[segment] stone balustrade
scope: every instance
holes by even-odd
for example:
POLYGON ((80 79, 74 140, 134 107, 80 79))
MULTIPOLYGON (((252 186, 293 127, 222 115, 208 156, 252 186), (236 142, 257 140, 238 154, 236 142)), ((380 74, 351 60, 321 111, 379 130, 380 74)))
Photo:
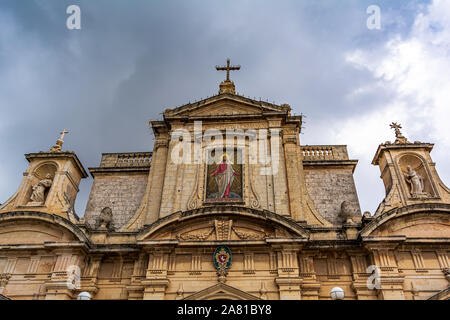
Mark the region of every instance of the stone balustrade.
POLYGON ((115 167, 122 168, 145 167, 149 167, 151 162, 152 152, 136 152, 134 153, 107 153, 103 154, 100 166, 102 168, 108 167, 109 168, 115 167))
POLYGON ((347 146, 331 145, 313 145, 311 146, 302 146, 302 155, 304 161, 317 161, 338 160, 348 160, 347 146))

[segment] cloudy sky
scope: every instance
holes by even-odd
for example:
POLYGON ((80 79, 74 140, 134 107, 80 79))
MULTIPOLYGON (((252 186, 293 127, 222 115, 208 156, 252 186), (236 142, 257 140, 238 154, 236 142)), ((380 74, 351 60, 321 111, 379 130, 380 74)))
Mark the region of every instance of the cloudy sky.
MULTIPOLYGON (((216 94, 224 74, 216 72, 213 66, 225 63, 226 58, 243 67, 232 75, 238 91, 247 96, 291 105, 295 113, 306 115, 301 142, 305 144, 347 144, 351 158, 360 160, 354 175, 362 211, 374 211, 385 195, 378 168, 370 164, 378 144, 395 138, 388 124, 395 121, 403 124, 405 135, 411 140, 437 143, 432 155, 442 179, 450 184, 450 18, 450 1, 446 0, 307 0, 242 0, 232 1, 188 0, 124 0, 118 1, 0 0, 0 202, 6 201, 16 190, 28 164, 22 154, 50 149, 64 127, 70 131, 65 140, 64 149, 75 151, 86 168, 98 166, 102 152, 152 151, 153 139, 146 124, 148 119, 160 119, 162 110, 216 94), (68 30, 66 8, 73 3, 81 7, 81 30, 68 30), (377 4, 381 9, 381 30, 367 29, 367 7, 377 4)), ((83 215, 93 179, 82 181, 76 205, 78 215, 83 215)))

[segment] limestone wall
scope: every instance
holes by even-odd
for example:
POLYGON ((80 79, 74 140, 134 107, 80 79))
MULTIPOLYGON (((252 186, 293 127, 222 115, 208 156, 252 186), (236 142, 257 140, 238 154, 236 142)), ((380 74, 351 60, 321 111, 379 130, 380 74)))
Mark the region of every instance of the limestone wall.
POLYGON ((144 172, 137 173, 123 172, 109 173, 95 175, 94 181, 85 212, 85 216, 86 221, 90 226, 95 227, 97 218, 104 207, 111 207, 113 216, 113 225, 116 230, 122 226, 133 216, 140 204, 146 188, 148 177, 148 173, 144 172))
POLYGON ((321 167, 305 166, 304 169, 306 187, 309 195, 319 213, 326 219, 332 223, 338 225, 343 222, 339 215, 341 210, 341 205, 343 201, 348 201, 357 215, 361 216, 361 212, 353 177, 352 169, 343 167, 321 167))

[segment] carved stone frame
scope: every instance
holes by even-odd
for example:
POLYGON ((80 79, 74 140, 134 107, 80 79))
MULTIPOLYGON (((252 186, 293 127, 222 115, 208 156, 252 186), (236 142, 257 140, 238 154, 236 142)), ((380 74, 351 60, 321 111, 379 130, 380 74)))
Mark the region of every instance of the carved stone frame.
MULTIPOLYGON (((203 153, 204 151, 204 157, 205 161, 203 162, 201 172, 203 175, 202 184, 203 182, 202 199, 203 206, 208 205, 245 205, 246 195, 245 189, 246 183, 246 170, 248 170, 248 166, 246 163, 245 159, 243 159, 241 176, 242 174, 242 200, 238 201, 229 201, 231 202, 226 201, 220 202, 222 201, 208 201, 206 198, 208 173, 207 175, 208 165, 207 161, 209 152, 214 149, 214 146, 209 146, 204 148, 203 153)), ((245 152, 246 145, 244 144, 243 146, 237 145, 238 146, 233 146, 234 152, 245 152)))

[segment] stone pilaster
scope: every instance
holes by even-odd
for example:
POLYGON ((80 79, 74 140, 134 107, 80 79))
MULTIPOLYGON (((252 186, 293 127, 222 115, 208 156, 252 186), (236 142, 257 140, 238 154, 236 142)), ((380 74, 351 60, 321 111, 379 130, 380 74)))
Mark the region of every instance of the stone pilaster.
POLYGON ((82 291, 86 291, 90 293, 93 298, 98 290, 98 283, 97 285, 98 278, 98 274, 103 256, 103 254, 95 254, 90 256, 90 259, 88 264, 84 270, 83 276, 81 282, 81 287, 82 291))
POLYGON ((298 249, 290 247, 280 246, 282 247, 275 248, 277 256, 277 267, 278 275, 275 280, 275 282, 278 286, 279 290, 280 300, 301 300, 301 286, 302 280, 299 276, 298 258, 297 255, 298 249))
POLYGON ((163 188, 163 185, 165 176, 168 157, 168 147, 169 139, 166 126, 158 122, 152 122, 152 126, 155 133, 155 142, 149 176, 149 182, 150 186, 147 209, 148 207, 147 217, 146 215, 145 224, 150 224, 154 222, 159 218, 163 188))
POLYGON ((73 299, 76 292, 79 291, 81 284, 80 280, 81 274, 81 255, 69 249, 56 250, 57 258, 50 280, 45 284, 46 290, 45 300, 66 300, 73 299))
POLYGON ((371 300, 376 299, 376 289, 370 289, 367 282, 370 275, 367 272, 368 265, 367 260, 367 253, 356 250, 349 250, 347 252, 350 258, 352 269, 352 277, 353 281, 351 287, 354 291, 358 300, 371 300))
POLYGON ((148 249, 148 267, 146 272, 146 276, 142 283, 144 289, 143 294, 143 300, 164 300, 167 288, 170 282, 167 276, 167 271, 168 267, 169 257, 171 250, 167 249, 148 249))
POLYGON ((300 278, 302 278, 301 289, 302 300, 318 300, 319 298, 320 282, 318 281, 314 266, 314 256, 317 252, 302 252, 299 257, 300 278))
POLYGON ((302 205, 301 197, 302 193, 301 186, 301 166, 299 162, 301 158, 299 150, 298 136, 299 132, 295 129, 285 129, 283 132, 283 142, 284 156, 286 164, 286 171, 290 212, 292 218, 297 221, 306 221, 306 219, 302 205))
POLYGON ((404 281, 404 277, 399 274, 397 264, 394 253, 395 248, 398 245, 394 243, 380 243, 372 247, 373 264, 378 268, 379 272, 377 281, 379 285, 377 289, 378 298, 381 300, 405 300, 403 287, 404 281))
POLYGON ((130 285, 127 286, 128 295, 128 299, 133 300, 142 300, 144 296, 144 289, 143 280, 145 283, 146 277, 146 266, 148 262, 149 258, 147 257, 147 253, 144 252, 139 254, 139 255, 135 261, 130 285))

